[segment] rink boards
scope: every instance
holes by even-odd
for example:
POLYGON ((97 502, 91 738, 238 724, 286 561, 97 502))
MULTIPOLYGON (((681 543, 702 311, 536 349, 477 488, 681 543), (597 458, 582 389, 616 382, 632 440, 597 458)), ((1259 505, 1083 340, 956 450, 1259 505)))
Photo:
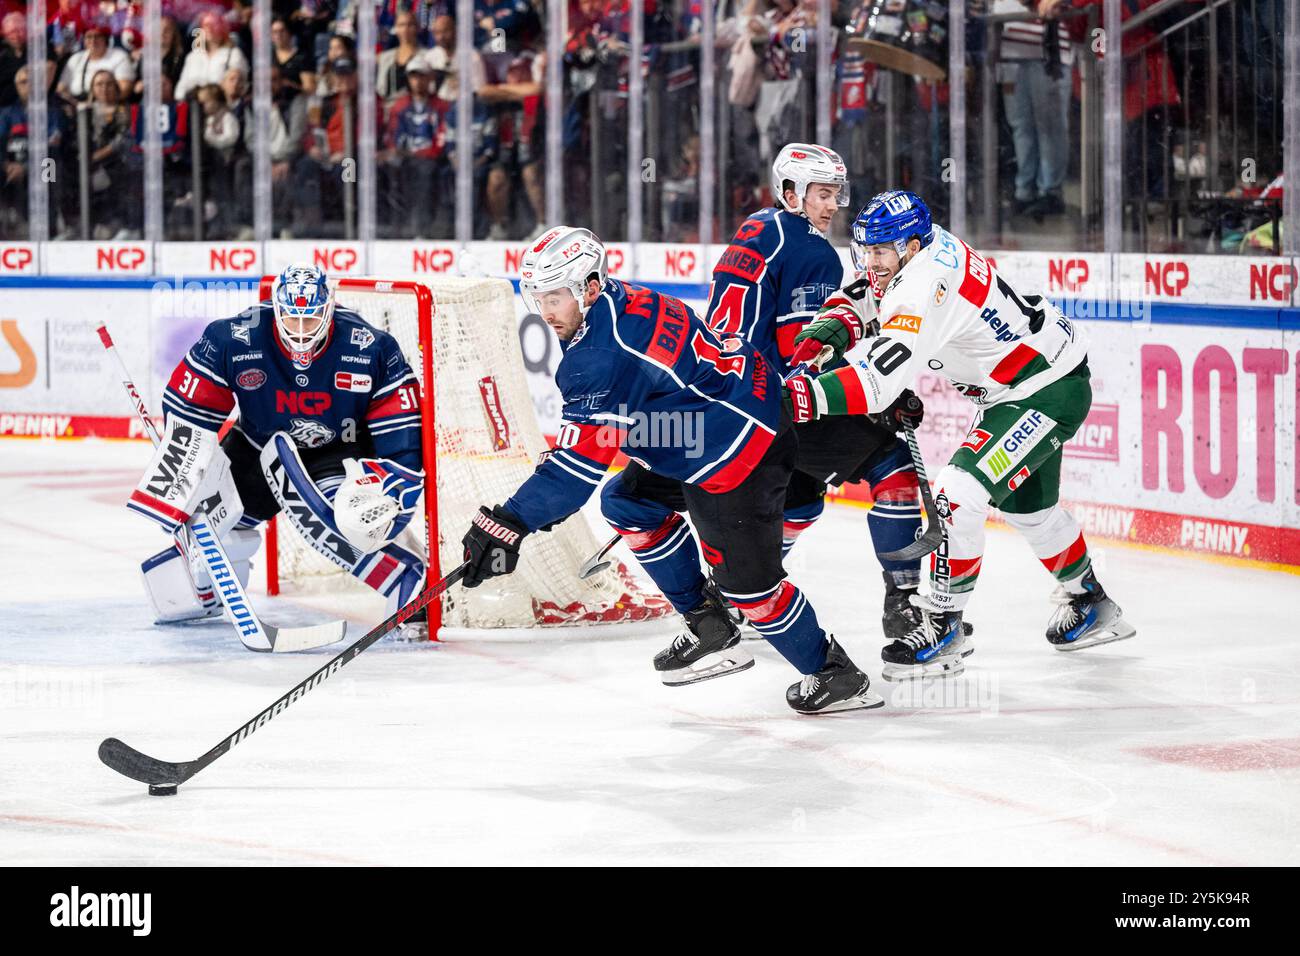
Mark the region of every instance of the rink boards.
MULTIPOLYGON (((1089 334, 1094 407, 1066 452, 1062 490, 1092 536, 1300 568, 1300 432, 1296 420, 1300 397, 1300 308, 1295 307, 1297 262, 1281 258, 992 253, 997 268, 1023 289, 1044 291, 1089 334)), ((235 314, 252 302, 259 276, 298 258, 313 259, 338 272, 416 278, 469 268, 513 278, 523 245, 476 242, 467 253, 437 243, 73 243, 0 246, 0 436, 140 438, 92 330, 98 321, 106 321, 155 409, 168 374, 207 321, 235 314)), ((707 294, 707 268, 722 246, 610 246, 611 273, 643 280, 700 308, 707 294)), ((928 412, 920 436, 932 475, 965 435, 977 410, 932 373, 917 383, 928 412)), ((552 378, 560 353, 550 331, 518 301, 521 343, 536 413, 548 435, 558 427, 559 402, 552 378)), ((842 499, 864 501, 864 488, 841 488, 842 499)))

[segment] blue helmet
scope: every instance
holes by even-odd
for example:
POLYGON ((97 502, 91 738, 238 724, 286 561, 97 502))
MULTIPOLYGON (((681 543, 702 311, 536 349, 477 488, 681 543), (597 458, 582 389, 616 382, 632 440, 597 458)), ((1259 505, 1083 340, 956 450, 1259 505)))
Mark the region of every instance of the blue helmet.
POLYGON ((918 239, 922 248, 927 247, 934 238, 934 227, 929 210, 919 196, 908 191, 895 190, 876 194, 858 214, 853 223, 851 249, 855 265, 861 270, 865 269, 865 263, 859 259, 867 246, 892 243, 900 256, 905 255, 907 242, 913 238, 918 239))
POLYGON ((319 353, 328 339, 334 308, 334 295, 323 269, 316 265, 296 264, 284 269, 274 282, 271 296, 277 331, 295 364, 305 369, 319 353), (309 321, 318 318, 320 323, 309 321))

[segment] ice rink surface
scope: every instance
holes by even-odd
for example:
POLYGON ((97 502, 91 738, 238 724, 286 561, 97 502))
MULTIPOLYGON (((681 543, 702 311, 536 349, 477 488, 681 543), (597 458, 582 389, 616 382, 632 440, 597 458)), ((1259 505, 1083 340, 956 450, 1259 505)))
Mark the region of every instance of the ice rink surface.
MULTIPOLYGON (((865 510, 837 506, 800 541, 789 570, 889 703, 885 709, 820 718, 798 718, 784 704, 784 689, 798 676, 769 648, 750 642, 758 664, 745 673, 684 688, 663 688, 650 665, 664 638, 422 644, 382 642, 170 797, 158 798, 99 764, 95 748, 109 735, 169 761, 195 758, 338 651, 272 656, 247 653, 225 623, 155 629, 138 582, 138 562, 166 544, 162 534, 122 505, 148 458, 146 444, 7 440, 0 450, 0 863, 59 864, 866 864, 1295 864, 1300 858, 1300 695, 1294 608, 1300 603, 1300 577, 1098 542, 1099 576, 1140 632, 1134 640, 1072 654, 1055 652, 1042 637, 1052 582, 1014 533, 992 530, 979 588, 968 612, 977 648, 962 679, 901 689, 879 680, 881 574, 869 547, 865 510)), ((258 605, 273 623, 319 621, 330 604, 351 617, 355 637, 382 618, 378 604, 333 598, 265 598, 258 605)))

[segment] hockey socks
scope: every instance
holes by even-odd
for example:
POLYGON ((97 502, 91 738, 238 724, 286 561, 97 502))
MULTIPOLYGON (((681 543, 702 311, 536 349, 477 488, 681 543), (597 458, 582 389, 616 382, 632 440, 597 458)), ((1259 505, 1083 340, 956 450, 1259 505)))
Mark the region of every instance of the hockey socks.
POLYGON ((786 509, 783 518, 782 551, 782 558, 787 557, 799 536, 812 527, 821 515, 824 509, 824 499, 820 498, 814 502, 808 504, 786 509))
POLYGON ((917 477, 907 446, 899 441, 874 458, 866 476, 870 486, 874 503, 868 515, 868 522, 873 544, 883 569, 888 572, 896 585, 902 587, 915 587, 919 582, 919 560, 903 561, 889 560, 878 556, 903 548, 917 540, 921 527, 920 491, 917 477))
POLYGON ((1086 543, 1078 524, 1071 514, 1059 505, 1029 514, 1004 513, 1005 520, 1025 537, 1034 553, 1045 567, 1068 592, 1076 594, 1084 593, 1083 579, 1092 567, 1086 543))
POLYGON ((736 606, 755 629, 802 674, 815 674, 825 665, 828 646, 825 633, 818 623, 815 611, 801 591, 786 579, 773 588, 754 594, 739 594, 723 590, 723 594, 736 606))

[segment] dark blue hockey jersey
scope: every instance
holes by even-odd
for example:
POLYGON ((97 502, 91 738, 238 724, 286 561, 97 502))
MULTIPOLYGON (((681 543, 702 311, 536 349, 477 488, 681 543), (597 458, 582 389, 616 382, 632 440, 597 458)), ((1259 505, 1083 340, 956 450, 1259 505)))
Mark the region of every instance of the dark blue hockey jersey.
POLYGON ((842 286, 843 266, 833 246, 803 216, 768 207, 753 214, 742 224, 714 267, 707 316, 708 324, 720 333, 742 336, 765 354, 781 375, 788 373, 794 338, 825 300, 842 286))
POLYGON ((366 439, 373 441, 373 456, 393 460, 412 471, 422 471, 420 393, 418 382, 394 337, 367 324, 356 312, 336 307, 329 338, 322 353, 305 369, 294 366, 276 331, 272 306, 263 302, 234 318, 213 321, 175 369, 163 396, 163 410, 199 427, 215 431, 238 404, 238 428, 260 449, 276 431, 286 431, 300 448, 319 448, 341 440, 359 443, 354 457, 369 457, 366 439))
POLYGON ((699 485, 711 491, 727 491, 742 483, 771 444, 781 415, 781 382, 764 356, 739 338, 720 338, 680 300, 610 278, 573 339, 565 345, 555 378, 564 400, 563 424, 552 450, 505 506, 531 530, 547 526, 577 511, 590 496, 619 450, 659 475, 699 485))

